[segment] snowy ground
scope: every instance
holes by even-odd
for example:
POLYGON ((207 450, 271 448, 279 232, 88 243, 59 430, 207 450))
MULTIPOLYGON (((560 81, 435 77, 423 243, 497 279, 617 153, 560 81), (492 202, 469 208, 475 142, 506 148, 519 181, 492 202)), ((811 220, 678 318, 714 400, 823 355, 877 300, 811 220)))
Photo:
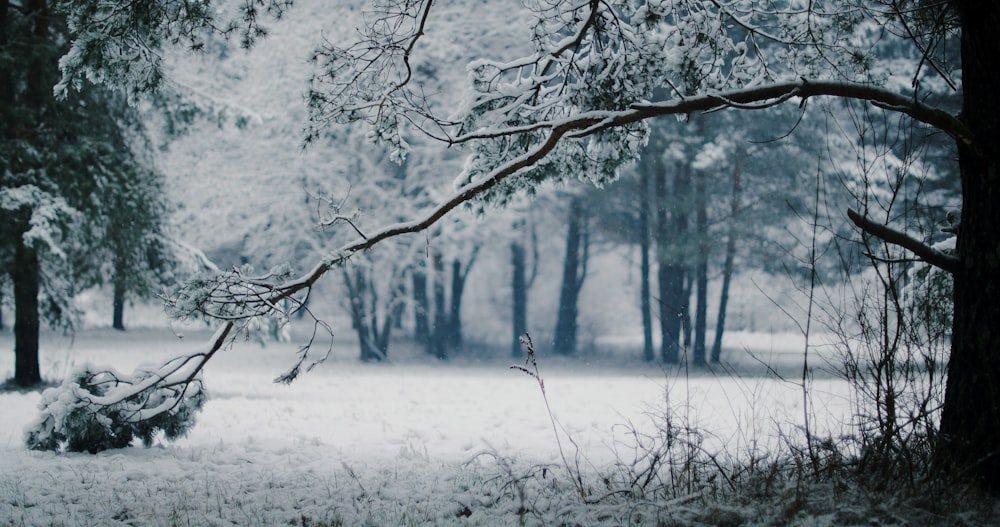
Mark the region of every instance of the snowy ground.
MULTIPOLYGON (((531 377, 510 369, 507 357, 460 359, 443 364, 403 351, 390 364, 359 364, 353 343, 342 341, 329 361, 287 387, 270 382, 290 364, 296 345, 244 343, 213 360, 205 374, 210 397, 191 435, 175 443, 105 452, 97 455, 26 451, 22 444, 22 432, 35 416, 39 393, 0 393, 0 525, 470 525, 574 523, 661 523, 674 512, 696 524, 690 497, 680 497, 678 509, 634 501, 627 512, 582 505, 572 492, 553 492, 556 487, 570 488, 538 386, 531 377)), ((634 457, 629 430, 653 432, 668 408, 675 420, 709 433, 704 445, 713 451, 737 455, 769 448, 796 433, 802 418, 802 389, 772 377, 735 377, 665 370, 626 358, 593 357, 584 364, 542 357, 539 362, 554 415, 580 450, 582 468, 590 474, 606 474, 615 461, 634 457)), ((150 329, 119 333, 108 330, 87 330, 72 338, 44 335, 43 370, 52 376, 86 360, 129 372, 138 362, 157 362, 205 341, 210 333, 198 329, 179 339, 168 331, 150 329)), ((818 374, 811 387, 815 431, 836 436, 848 430, 851 412, 846 384, 818 374)), ((772 336, 763 354, 775 359, 785 356, 776 341, 793 351, 799 344, 772 336)), ((0 356, 0 374, 8 378, 12 369, 11 353, 0 356)), ((0 334, 0 349, 12 349, 11 334, 0 334)), ((732 351, 728 358, 752 366, 741 351, 732 351)), ((563 444, 572 458, 575 449, 564 436, 563 444)), ((792 363, 801 360, 793 353, 785 357, 792 363)))

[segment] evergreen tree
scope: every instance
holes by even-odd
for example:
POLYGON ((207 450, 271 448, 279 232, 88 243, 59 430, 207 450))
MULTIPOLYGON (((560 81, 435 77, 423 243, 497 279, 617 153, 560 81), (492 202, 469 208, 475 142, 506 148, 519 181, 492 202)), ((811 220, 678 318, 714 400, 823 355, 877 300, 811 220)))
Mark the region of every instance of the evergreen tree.
MULTIPOLYGON (((14 296, 15 360, 14 385, 33 386, 42 381, 38 357, 40 319, 65 330, 74 328, 76 316, 72 298, 81 288, 100 283, 108 261, 137 249, 148 253, 149 244, 130 247, 131 237, 148 228, 134 228, 147 220, 137 216, 146 206, 163 198, 155 191, 135 193, 137 187, 156 180, 153 172, 140 163, 132 148, 136 121, 124 99, 101 87, 86 85, 58 100, 51 89, 59 79, 58 62, 68 35, 59 18, 52 15, 43 0, 20 5, 4 0, 0 2, 0 144, 0 257, 2 272, 10 277, 14 296), (143 207, 122 206, 126 200, 146 202, 143 207)), ((115 265, 125 289, 137 290, 136 281, 125 278, 140 267, 138 263, 115 265)))
POLYGON ((100 198, 106 211, 102 241, 103 248, 109 256, 99 270, 98 280, 110 280, 113 297, 113 311, 112 328, 124 330, 124 310, 128 300, 151 298, 157 291, 157 287, 171 282, 178 263, 164 231, 168 209, 164 199, 163 179, 161 174, 136 164, 134 171, 107 174, 111 184, 103 188, 104 193, 100 198))

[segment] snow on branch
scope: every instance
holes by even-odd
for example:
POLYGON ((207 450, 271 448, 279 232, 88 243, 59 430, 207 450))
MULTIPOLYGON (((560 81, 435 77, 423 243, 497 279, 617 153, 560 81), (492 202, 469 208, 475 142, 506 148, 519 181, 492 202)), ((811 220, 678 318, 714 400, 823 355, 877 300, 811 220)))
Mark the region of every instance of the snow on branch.
POLYGON ((912 252, 924 261, 950 273, 955 273, 959 265, 959 258, 935 249, 911 237, 905 233, 891 228, 885 225, 873 222, 868 218, 849 208, 847 214, 850 220, 864 232, 891 244, 899 246, 912 252))
POLYGON ((390 156, 397 161, 402 161, 410 149, 401 132, 401 127, 416 115, 429 122, 438 121, 432 116, 423 94, 409 85, 413 76, 412 53, 417 43, 423 35, 433 0, 378 0, 366 20, 358 41, 348 47, 340 47, 328 42, 315 51, 312 58, 318 71, 310 81, 308 104, 311 122, 322 124, 311 129, 307 134, 306 143, 319 137, 321 127, 327 123, 348 123, 366 118, 373 125, 372 140, 390 145, 390 156))
MULTIPOLYGON (((570 138, 586 137, 610 128, 619 127, 655 117, 703 111, 740 104, 822 96, 836 96, 884 102, 917 119, 948 131, 961 140, 971 138, 963 124, 949 114, 880 88, 839 82, 810 82, 804 81, 727 92, 661 103, 634 104, 630 109, 617 112, 589 112, 556 122, 540 123, 532 129, 547 132, 539 135, 538 141, 520 155, 501 163, 460 188, 446 200, 417 219, 384 227, 345 245, 319 262, 308 272, 292 279, 284 268, 259 276, 251 276, 245 268, 223 273, 198 275, 186 283, 171 304, 173 313, 180 316, 201 316, 231 324, 275 313, 282 301, 293 301, 293 312, 305 303, 298 295, 308 291, 331 269, 344 264, 356 253, 367 250, 388 239, 425 230, 456 208, 482 195, 506 180, 534 168, 554 152, 559 145, 570 138)), ((950 269, 956 259, 946 255, 932 256, 928 261, 950 269)), ((466 136, 463 141, 511 132, 497 130, 466 136)), ((869 222, 860 224, 871 232, 882 232, 869 222)), ((293 375, 281 377, 283 383, 292 379, 298 367, 291 369, 293 375)), ((911 250, 921 244, 906 242, 911 250)), ((308 354, 308 346, 304 346, 303 353, 308 354)), ((920 255, 931 254, 921 250, 920 255)))
POLYGON ((213 37, 227 38, 238 33, 242 48, 250 48, 259 39, 267 34, 267 29, 261 24, 262 13, 273 19, 279 19, 291 5, 291 0, 247 0, 235 3, 228 14, 208 1, 151 0, 123 2, 115 0, 54 0, 49 6, 64 17, 73 36, 69 49, 59 62, 62 78, 53 90, 64 97, 69 89, 80 89, 84 79, 119 87, 133 100, 158 90, 164 81, 162 48, 165 44, 202 50, 213 37))
POLYGON ((278 304, 278 300, 292 300, 297 305, 304 305, 305 299, 290 295, 280 296, 281 282, 286 281, 291 275, 291 268, 287 265, 278 266, 263 274, 254 274, 252 266, 246 265, 238 267, 226 272, 208 271, 195 274, 172 296, 165 298, 168 312, 174 319, 196 318, 201 315, 214 320, 240 322, 259 317, 269 316, 281 318, 286 314, 278 304))
POLYGON ((717 92, 660 102, 645 102, 631 104, 628 109, 620 111, 597 111, 583 112, 568 118, 550 121, 541 121, 514 127, 485 128, 452 138, 453 143, 465 143, 477 140, 520 134, 561 127, 571 127, 575 129, 573 137, 591 136, 600 131, 668 115, 682 115, 726 109, 761 110, 795 99, 802 101, 814 97, 833 97, 865 101, 881 108, 905 114, 919 121, 942 130, 967 146, 978 148, 971 133, 961 120, 947 112, 925 104, 910 96, 902 95, 877 86, 841 81, 813 81, 802 79, 796 81, 770 84, 749 88, 717 92))
POLYGON ((167 439, 176 439, 186 434, 194 424, 194 417, 206 400, 200 373, 208 360, 225 345, 232 325, 226 325, 219 329, 205 348, 185 356, 175 358, 152 370, 138 370, 130 376, 125 376, 109 368, 98 368, 87 365, 74 372, 66 382, 43 393, 39 406, 41 415, 26 429, 25 442, 30 449, 56 451, 63 450, 94 453, 112 448, 128 447, 136 438, 148 447, 161 431, 167 439))

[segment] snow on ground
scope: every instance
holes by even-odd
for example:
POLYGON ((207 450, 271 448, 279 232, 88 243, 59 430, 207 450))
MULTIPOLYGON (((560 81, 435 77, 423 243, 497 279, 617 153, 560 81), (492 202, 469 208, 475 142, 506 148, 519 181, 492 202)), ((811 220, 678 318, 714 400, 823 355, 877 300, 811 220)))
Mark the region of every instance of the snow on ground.
MULTIPOLYGON (((205 373, 209 399, 191 435, 177 442, 105 452, 97 455, 25 451, 22 432, 36 415, 39 393, 0 393, 0 525, 343 525, 428 524, 485 525, 546 521, 545 517, 525 516, 515 477, 538 467, 562 475, 559 451, 538 385, 530 376, 508 368, 509 358, 481 356, 439 363, 404 347, 389 364, 360 364, 355 360, 356 344, 338 341, 332 358, 288 387, 270 382, 290 365, 297 345, 242 343, 212 360, 205 373)), ((668 407, 674 419, 711 433, 707 442, 733 454, 776 444, 778 429, 787 434, 802 422, 802 392, 795 384, 764 377, 729 377, 664 369, 621 357, 588 357, 581 361, 542 357, 538 360, 554 416, 580 449, 582 468, 600 472, 629 452, 629 426, 652 432, 668 407)), ((180 339, 168 330, 142 329, 123 333, 94 328, 70 338, 46 333, 43 339, 43 373, 54 377, 87 360, 126 371, 143 362, 157 363, 204 342, 211 332, 197 328, 180 339)), ((817 377, 811 386, 818 433, 838 435, 848 427, 850 411, 846 385, 837 379, 817 377)), ((584 524, 601 521, 594 512, 563 505, 549 514, 567 514, 584 524)), ((11 376, 12 352, 0 357, 0 375, 11 376)), ((0 334, 0 349, 13 349, 11 334, 0 334)), ((562 483, 546 471, 542 480, 562 483)), ((576 449, 563 439, 571 459, 576 449)), ((636 516, 654 523, 656 516, 636 516)))

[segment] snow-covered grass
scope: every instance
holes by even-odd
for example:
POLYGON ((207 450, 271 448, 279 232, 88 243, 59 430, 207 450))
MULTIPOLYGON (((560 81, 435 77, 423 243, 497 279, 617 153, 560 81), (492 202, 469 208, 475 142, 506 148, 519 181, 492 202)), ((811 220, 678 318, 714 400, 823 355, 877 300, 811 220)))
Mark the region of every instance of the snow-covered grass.
MULTIPOLYGON (((330 360, 287 387, 270 382, 290 364, 297 345, 244 343, 214 358, 205 373, 209 399, 192 433, 178 442, 104 452, 97 455, 27 451, 22 444, 23 429, 35 418, 38 392, 0 394, 0 525, 413 525, 602 524, 687 525, 795 524, 808 525, 888 524, 900 517, 898 511, 871 518, 872 508, 846 506, 843 498, 823 492, 803 498, 803 488, 779 473, 779 453, 801 440, 802 388, 771 377, 721 375, 665 369, 622 356, 595 356, 579 362, 540 355, 541 372, 572 471, 583 474, 586 500, 578 495, 558 451, 551 422, 534 379, 509 368, 510 358, 480 354, 441 364, 402 344, 388 364, 358 364, 354 342, 338 342, 330 360), (757 504, 736 497, 751 486, 712 480, 708 461, 726 465, 751 461, 776 470, 754 485, 773 486, 757 504), (625 492, 625 482, 650 462, 640 457, 654 451, 668 430, 677 445, 666 451, 653 485, 625 492), (768 492, 784 498, 767 506, 768 492)), ((123 372, 145 362, 158 363, 205 341, 211 332, 194 328, 182 340, 167 330, 147 329, 123 333, 94 328, 70 338, 46 333, 43 340, 43 370, 51 377, 82 363, 111 364, 123 372)), ((815 435, 836 438, 851 432, 850 388, 838 379, 818 375, 810 386, 812 426, 815 435)), ((12 353, 0 358, 0 374, 10 377, 12 353)), ((10 333, 0 334, 0 349, 12 349, 10 333)), ((735 346, 726 357, 737 363, 744 351, 735 346)), ((779 338, 791 352, 798 344, 779 338)), ((770 353, 782 349, 771 338, 770 353)))

